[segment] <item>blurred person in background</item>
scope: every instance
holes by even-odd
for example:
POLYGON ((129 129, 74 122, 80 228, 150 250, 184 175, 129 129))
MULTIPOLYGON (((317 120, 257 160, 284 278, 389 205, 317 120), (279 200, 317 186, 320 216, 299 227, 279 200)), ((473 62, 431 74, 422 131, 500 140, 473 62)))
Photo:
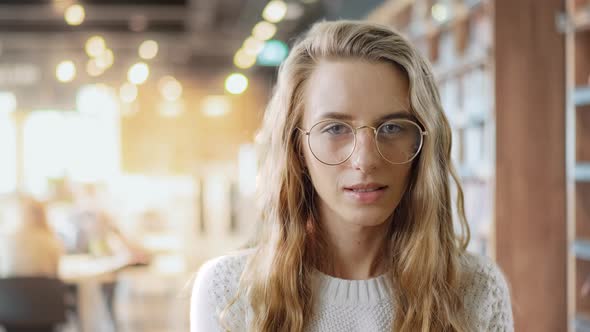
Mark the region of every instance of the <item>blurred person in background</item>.
POLYGON ((8 200, 15 212, 12 217, 18 220, 6 220, 14 224, 14 228, 1 236, 0 242, 0 277, 31 276, 41 276, 57 278, 58 276, 60 258, 64 252, 62 244, 48 224, 45 207, 43 203, 26 194, 19 193, 14 195, 8 200))
POLYGON ((123 255, 129 257, 129 264, 146 264, 149 260, 148 253, 139 245, 125 235, 116 224, 112 214, 109 212, 102 196, 102 190, 98 184, 91 183, 73 184, 74 205, 70 219, 75 229, 75 239, 72 245, 68 250, 72 252, 90 254, 94 256, 114 256, 123 255))
MULTIPOLYGON (((109 259, 121 266, 118 271, 128 266, 145 265, 150 261, 149 253, 125 235, 116 224, 104 201, 103 190, 100 184, 90 183, 71 184, 74 204, 70 220, 74 230, 74 242, 69 251, 75 253, 87 254, 97 257, 101 257, 102 261, 109 259)), ((102 282, 101 288, 110 317, 115 325, 117 321, 114 304, 117 281, 115 276, 114 280, 102 282)))

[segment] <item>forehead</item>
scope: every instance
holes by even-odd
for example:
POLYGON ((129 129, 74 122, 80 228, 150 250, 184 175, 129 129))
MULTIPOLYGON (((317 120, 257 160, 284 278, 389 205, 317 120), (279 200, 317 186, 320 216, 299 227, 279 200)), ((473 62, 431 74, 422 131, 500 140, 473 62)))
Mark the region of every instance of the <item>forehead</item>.
POLYGON ((339 59, 337 60, 323 60, 316 67, 308 80, 305 93, 303 121, 308 124, 326 117, 327 113, 340 113, 354 121, 372 121, 392 113, 409 112, 410 107, 407 77, 403 71, 392 64, 384 62, 370 62, 353 59, 339 59))

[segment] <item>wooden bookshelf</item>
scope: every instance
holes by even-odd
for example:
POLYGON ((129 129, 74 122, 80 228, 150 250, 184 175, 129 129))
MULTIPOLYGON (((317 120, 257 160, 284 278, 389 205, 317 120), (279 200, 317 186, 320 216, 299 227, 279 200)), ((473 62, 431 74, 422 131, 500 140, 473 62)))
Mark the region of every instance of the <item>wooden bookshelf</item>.
POLYGON ((568 280, 570 284, 568 288, 568 314, 570 331, 590 331, 590 0, 567 0, 566 5, 566 10, 562 27, 566 36, 566 60, 567 78, 566 87, 568 94, 566 117, 567 146, 566 155, 567 165, 568 237, 570 244, 568 263, 568 280))
POLYGON ((493 86, 492 3, 486 0, 455 1, 415 0, 411 1, 387 1, 369 15, 368 19, 380 23, 390 25, 403 34, 431 61, 440 92, 442 104, 453 130, 453 158, 461 176, 466 196, 466 212, 472 231, 471 251, 493 256, 493 237, 490 231, 492 227, 493 213, 494 139, 495 132, 493 86))
MULTIPOLYGON (((590 242, 590 221, 578 224, 579 231, 589 235, 578 242, 569 234, 575 231, 566 220, 588 219, 590 202, 590 143, 583 147, 570 145, 573 140, 588 142, 590 131, 588 115, 590 56, 588 38, 590 16, 578 11, 564 24, 574 30, 577 56, 567 60, 574 73, 583 73, 570 80, 572 85, 566 94, 565 37, 558 29, 556 14, 564 11, 564 0, 419 0, 397 1, 391 0, 386 2, 367 18, 374 21, 392 26, 407 36, 432 63, 439 88, 444 109, 453 129, 453 157, 461 176, 465 193, 467 218, 472 229, 472 242, 479 244, 471 250, 493 256, 504 273, 510 286, 516 330, 547 331, 564 331, 575 321, 581 326, 590 326, 590 314, 574 315, 572 309, 576 301, 576 251, 589 259, 578 258, 580 267, 578 274, 590 273, 590 242), (566 143, 571 162, 565 163, 566 143), (578 186, 570 190, 565 179, 578 186), (566 120, 566 103, 571 107, 566 120)), ((582 0, 565 0, 573 2, 580 8, 582 0)))

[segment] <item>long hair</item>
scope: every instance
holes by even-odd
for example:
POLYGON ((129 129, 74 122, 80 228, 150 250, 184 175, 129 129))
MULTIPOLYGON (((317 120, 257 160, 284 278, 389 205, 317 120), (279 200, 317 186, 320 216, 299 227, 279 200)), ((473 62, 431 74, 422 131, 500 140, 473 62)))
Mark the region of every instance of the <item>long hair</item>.
POLYGON ((419 156, 414 160, 407 190, 390 218, 387 258, 391 267, 388 273, 394 292, 395 309, 392 327, 393 331, 469 331, 469 323, 464 313, 462 298, 458 290, 461 281, 462 261, 470 235, 463 207, 463 192, 451 160, 451 130, 442 108, 439 95, 429 64, 407 40, 386 26, 356 21, 317 22, 300 41, 296 43, 279 70, 277 85, 267 109, 257 140, 262 149, 258 189, 260 224, 254 252, 250 257, 241 278, 239 293, 246 296, 253 311, 250 329, 254 331, 302 331, 311 316, 312 300, 311 277, 314 268, 324 266, 326 249, 314 199, 314 188, 305 171, 301 154, 302 140, 296 129, 302 118, 305 85, 320 60, 349 58, 373 62, 384 62, 400 68, 408 78, 411 112, 428 133, 419 156), (456 210, 461 233, 455 232, 451 195, 451 180, 457 187, 456 210))

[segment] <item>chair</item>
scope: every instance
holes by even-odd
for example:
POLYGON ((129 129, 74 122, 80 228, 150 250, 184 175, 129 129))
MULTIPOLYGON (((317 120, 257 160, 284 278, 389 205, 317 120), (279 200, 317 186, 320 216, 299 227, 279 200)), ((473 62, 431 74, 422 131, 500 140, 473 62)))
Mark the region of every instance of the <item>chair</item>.
POLYGON ((13 277, 0 279, 0 326, 3 326, 7 332, 47 332, 54 331, 57 326, 66 322, 66 306, 65 301, 66 287, 60 280, 51 278, 41 277, 13 277))

